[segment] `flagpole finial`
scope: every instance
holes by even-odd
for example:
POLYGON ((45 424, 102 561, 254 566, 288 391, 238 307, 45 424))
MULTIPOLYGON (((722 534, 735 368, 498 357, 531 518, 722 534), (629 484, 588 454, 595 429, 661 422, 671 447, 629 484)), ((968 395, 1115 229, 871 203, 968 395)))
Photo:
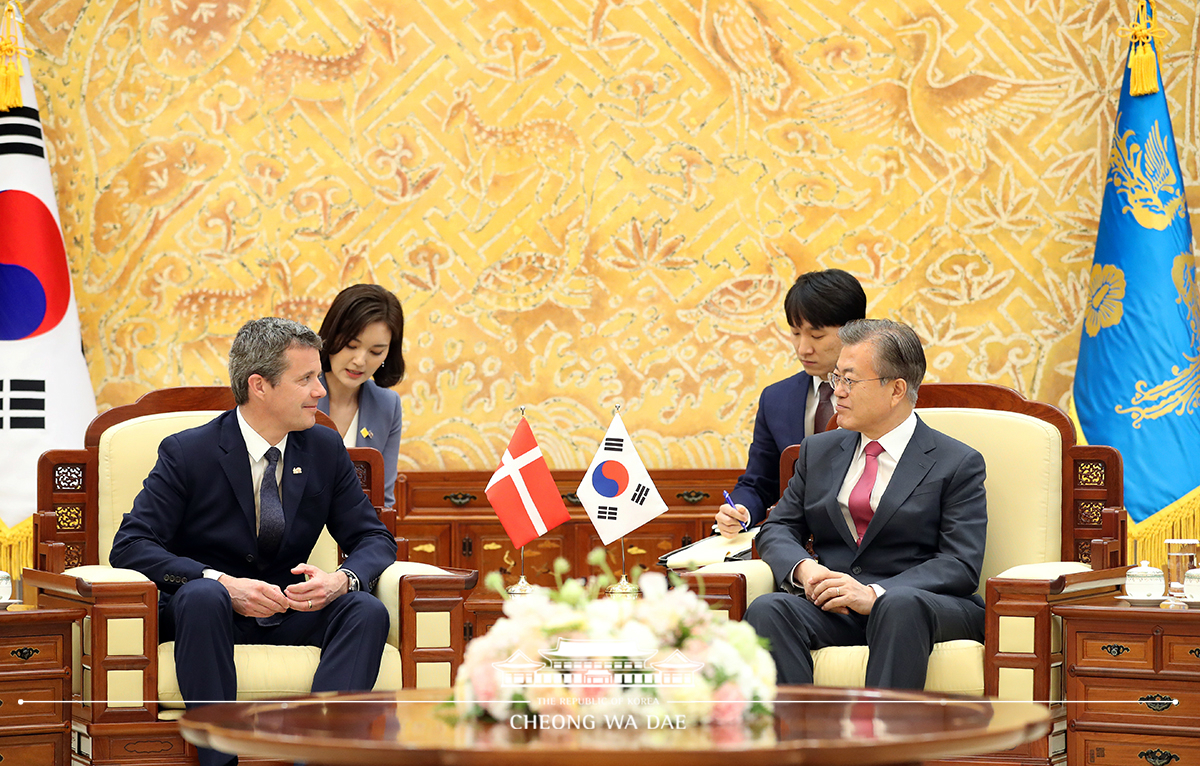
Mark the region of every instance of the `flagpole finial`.
POLYGON ((614 409, 614 413, 616 414, 620 414, 621 406, 619 403, 615 405, 614 409))
POLYGON ((1130 38, 1131 45, 1128 56, 1128 67, 1130 71, 1130 96, 1137 96, 1153 94, 1159 92, 1157 56, 1151 41, 1155 38, 1163 38, 1165 31, 1156 27, 1156 9, 1153 0, 1140 0, 1131 25, 1117 30, 1121 36, 1130 38))
POLYGON ((526 407, 522 404, 519 408, 521 418, 525 417, 525 413, 526 407))
POLYGON ((22 73, 22 56, 28 53, 28 49, 20 44, 24 39, 23 14, 18 18, 18 6, 14 0, 4 3, 3 10, 0 14, 0 113, 23 105, 23 98, 20 85, 20 77, 22 73))

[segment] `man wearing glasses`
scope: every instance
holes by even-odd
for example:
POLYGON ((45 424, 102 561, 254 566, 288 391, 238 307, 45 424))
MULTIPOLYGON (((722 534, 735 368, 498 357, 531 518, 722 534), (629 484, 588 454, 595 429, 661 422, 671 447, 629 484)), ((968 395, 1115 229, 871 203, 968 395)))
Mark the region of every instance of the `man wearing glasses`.
POLYGON ((760 533, 756 544, 782 591, 756 598, 745 617, 770 643, 780 683, 813 683, 812 651, 826 646, 869 645, 866 684, 873 687, 923 689, 932 644, 961 638, 983 642, 984 604, 977 594, 987 527, 984 460, 976 450, 925 425, 913 410, 927 364, 919 339, 909 326, 888 320, 864 319, 845 324, 838 333, 843 347, 831 377, 840 429, 806 437, 785 494, 760 533), (811 534, 813 555, 804 546, 811 534))

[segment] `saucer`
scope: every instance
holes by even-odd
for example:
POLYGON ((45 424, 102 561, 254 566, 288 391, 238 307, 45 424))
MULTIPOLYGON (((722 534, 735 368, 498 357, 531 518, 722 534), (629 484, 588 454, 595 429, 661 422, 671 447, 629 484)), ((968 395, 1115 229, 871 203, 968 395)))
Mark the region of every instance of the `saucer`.
MULTIPOLYGON (((1120 595, 1115 597, 1135 607, 1157 607, 1167 598, 1164 596, 1147 598, 1135 597, 1124 595, 1120 595)), ((1189 608, 1192 606, 1189 602, 1189 608)))

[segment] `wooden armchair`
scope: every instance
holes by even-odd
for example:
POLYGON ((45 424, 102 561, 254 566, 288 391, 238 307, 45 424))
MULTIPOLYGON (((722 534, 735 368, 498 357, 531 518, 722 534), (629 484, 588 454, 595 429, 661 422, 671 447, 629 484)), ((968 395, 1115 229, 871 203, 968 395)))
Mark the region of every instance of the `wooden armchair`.
MULTIPOLYGON (((1050 735, 1011 752, 965 759, 966 763, 1045 765, 1060 762, 1065 751, 1061 628, 1050 607, 1084 597, 1119 590, 1124 577, 1125 517, 1121 455, 1112 447, 1076 445, 1073 426, 1063 412, 1049 404, 1027 400, 1011 389, 985 384, 928 384, 921 386, 917 413, 927 424, 977 448, 986 458, 989 527, 980 591, 986 602, 985 642, 957 641, 934 645, 926 690, 1018 700, 1049 701, 1056 723, 1050 735)), ((711 604, 740 619, 752 598, 774 589, 774 577, 764 561, 717 563, 683 576, 711 604)), ((864 647, 831 647, 814 653, 815 683, 830 686, 862 686, 868 650, 864 647)), ((781 463, 781 476, 791 477, 799 446, 786 450, 781 463)))
MULTIPOLYGON (((98 416, 88 427, 83 450, 55 450, 44 453, 39 462, 38 510, 35 516, 35 568, 24 570, 25 583, 41 607, 82 607, 87 615, 75 626, 73 690, 73 763, 136 764, 143 766, 188 763, 195 753, 181 738, 175 723, 184 706, 175 677, 172 643, 158 644, 157 591, 153 583, 136 571, 108 567, 108 551, 117 528, 156 460, 159 442, 168 435, 206 422, 235 404, 227 387, 187 387, 150 392, 131 405, 114 408, 98 416)), ((392 625, 375 689, 450 685, 464 654, 464 596, 477 582, 476 572, 399 560, 385 571, 373 592, 388 606, 392 625)), ((271 699, 308 693, 320 652, 316 647, 237 646, 238 699, 271 699)), ((374 449, 349 450, 363 487, 394 536, 395 510, 379 507, 383 497, 383 457, 374 449)), ((326 530, 309 561, 327 571, 335 570, 342 555, 326 530)), ((407 558, 407 542, 398 538, 398 559, 407 558)), ((319 413, 319 423, 333 425, 319 413)))

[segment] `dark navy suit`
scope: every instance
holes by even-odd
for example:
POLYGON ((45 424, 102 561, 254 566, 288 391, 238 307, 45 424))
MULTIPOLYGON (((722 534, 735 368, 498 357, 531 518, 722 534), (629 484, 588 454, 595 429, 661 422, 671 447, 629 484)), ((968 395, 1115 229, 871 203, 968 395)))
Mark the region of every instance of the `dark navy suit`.
POLYGON ((870 648, 866 681, 868 686, 923 688, 932 643, 956 639, 983 640, 984 604, 977 594, 987 530, 984 459, 976 450, 927 426, 918 418, 913 434, 863 536, 862 545, 856 543, 837 500, 861 436, 856 431, 840 430, 817 434, 803 441, 795 472, 781 500, 755 542, 760 555, 769 564, 781 591, 755 599, 745 618, 771 641, 781 683, 812 683, 811 651, 825 646, 867 644, 870 648), (833 571, 849 574, 863 584, 879 584, 884 590, 869 615, 827 613, 804 598, 791 583, 791 573, 802 559, 813 558, 803 545, 810 533, 818 562, 833 571))
MULTIPOLYGON (((250 460, 234 409, 206 424, 168 437, 160 444, 157 462, 117 532, 110 555, 111 565, 138 570, 159 587, 160 635, 163 641, 176 639, 176 672, 185 701, 233 700, 236 695, 234 643, 321 646, 321 660, 313 682, 313 691, 369 690, 375 684, 389 623, 385 605, 367 592, 350 592, 315 612, 287 611, 281 624, 269 628, 233 612, 231 598, 219 581, 202 577, 209 567, 234 577, 258 579, 284 588, 303 579, 289 570, 306 561, 325 526, 347 555, 343 566, 356 574, 366 589, 396 557, 396 543, 366 498, 345 448, 334 430, 320 426, 288 434, 280 487, 286 527, 276 555, 268 561, 259 556, 250 460)), ((230 757, 202 749, 202 763, 226 763, 230 757)))
POLYGON ((812 376, 802 372, 767 386, 761 393, 745 472, 739 479, 730 494, 735 503, 743 505, 751 515, 750 527, 763 521, 767 509, 779 500, 781 489, 779 465, 783 450, 790 445, 801 443, 805 437, 805 420, 808 397, 812 387, 812 376))

